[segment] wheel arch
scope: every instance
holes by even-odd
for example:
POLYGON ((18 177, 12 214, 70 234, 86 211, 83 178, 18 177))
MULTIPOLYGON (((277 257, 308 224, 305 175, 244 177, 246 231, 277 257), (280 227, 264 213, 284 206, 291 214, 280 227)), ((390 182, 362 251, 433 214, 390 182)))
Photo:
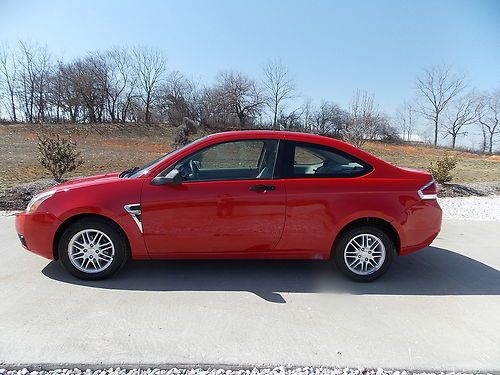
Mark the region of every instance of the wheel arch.
POLYGON ((130 241, 126 233, 120 225, 115 221, 106 216, 101 215, 97 214, 87 213, 82 213, 70 217, 65 220, 58 228, 54 236, 52 247, 53 256, 55 260, 59 260, 58 247, 59 241, 62 235, 67 228, 74 223, 82 219, 87 218, 95 219, 100 220, 109 224, 119 231, 125 240, 127 244, 127 251, 129 252, 129 256, 131 250, 130 241))
POLYGON ((341 237, 344 233, 356 227, 367 225, 371 225, 376 227, 384 231, 389 237, 393 242, 395 246, 397 254, 399 255, 401 246, 401 240, 398 232, 394 226, 389 222, 383 219, 375 217, 363 217, 354 220, 346 224, 337 234, 332 245, 330 257, 332 257, 337 242, 341 237))

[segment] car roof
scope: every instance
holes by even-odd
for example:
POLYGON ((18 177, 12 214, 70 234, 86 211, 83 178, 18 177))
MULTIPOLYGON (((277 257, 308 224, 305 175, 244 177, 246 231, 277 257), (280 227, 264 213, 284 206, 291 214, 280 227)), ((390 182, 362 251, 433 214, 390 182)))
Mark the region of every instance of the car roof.
POLYGON ((341 140, 326 136, 308 133, 289 131, 267 130, 236 130, 232 131, 227 131, 211 134, 206 137, 210 140, 233 140, 251 138, 259 138, 282 139, 315 143, 338 148, 344 151, 358 153, 366 154, 365 152, 341 140))
POLYGON ((337 142, 345 144, 345 142, 326 136, 308 133, 291 131, 265 130, 256 129, 258 130, 241 130, 225 131, 211 134, 206 137, 211 138, 225 138, 238 139, 236 138, 260 137, 282 139, 301 139, 313 141, 315 140, 320 142, 322 141, 337 142))

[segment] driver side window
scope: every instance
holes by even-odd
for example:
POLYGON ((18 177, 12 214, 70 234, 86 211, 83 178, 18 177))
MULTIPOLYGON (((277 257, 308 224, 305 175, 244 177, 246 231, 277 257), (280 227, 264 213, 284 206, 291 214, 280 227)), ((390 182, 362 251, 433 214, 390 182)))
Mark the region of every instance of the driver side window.
POLYGON ((174 168, 178 169, 184 181, 238 180, 245 179, 261 179, 272 178, 274 171, 278 142, 277 140, 242 140, 217 144, 199 151, 178 162, 174 168))

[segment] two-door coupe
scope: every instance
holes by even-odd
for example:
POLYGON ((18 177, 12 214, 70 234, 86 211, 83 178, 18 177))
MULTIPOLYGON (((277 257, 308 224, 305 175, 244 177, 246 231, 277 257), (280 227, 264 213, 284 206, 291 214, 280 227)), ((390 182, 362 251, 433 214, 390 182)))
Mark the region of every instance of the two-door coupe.
POLYGON ((47 258, 60 260, 69 272, 82 279, 101 279, 118 271, 129 258, 138 259, 208 258, 213 259, 323 259, 333 261, 344 274, 357 281, 372 281, 386 272, 395 256, 408 254, 430 244, 440 231, 442 213, 436 199, 436 185, 430 173, 396 167, 341 141, 317 135, 276 131, 236 131, 208 135, 141 168, 69 181, 34 196, 25 211, 16 216, 16 229, 24 248, 47 258))

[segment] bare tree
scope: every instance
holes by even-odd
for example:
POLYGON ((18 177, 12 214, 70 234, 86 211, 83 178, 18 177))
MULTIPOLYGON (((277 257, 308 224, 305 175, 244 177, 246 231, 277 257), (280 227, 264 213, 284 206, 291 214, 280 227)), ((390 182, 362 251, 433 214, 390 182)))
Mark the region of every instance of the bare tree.
POLYGON ((50 78, 53 68, 50 54, 46 46, 39 49, 38 59, 36 61, 36 90, 37 90, 35 106, 37 110, 37 121, 45 122, 48 108, 48 98, 50 78))
POLYGON ((49 87, 48 100, 51 107, 51 119, 57 123, 63 122, 65 109, 64 104, 64 95, 63 97, 65 82, 64 78, 59 68, 63 65, 62 61, 58 61, 49 79, 49 87))
POLYGON ((111 121, 114 122, 118 120, 125 122, 132 95, 135 85, 131 63, 131 57, 129 51, 125 48, 116 48, 105 53, 103 56, 106 62, 107 70, 107 84, 105 84, 107 108, 111 121))
POLYGON ((255 81, 240 72, 231 71, 223 72, 218 75, 215 89, 222 100, 227 114, 236 116, 238 118, 240 127, 244 127, 247 125, 249 118, 256 117, 265 103, 262 91, 255 81))
POLYGON ((3 77, 3 80, 5 85, 6 95, 9 101, 9 105, 7 107, 12 121, 17 122, 16 103, 16 91, 17 69, 16 57, 13 51, 4 46, 0 50, 0 72, 3 77))
POLYGON ((35 61, 36 52, 34 47, 30 44, 24 42, 20 42, 21 53, 18 61, 20 66, 18 78, 19 84, 19 95, 21 99, 20 101, 23 105, 24 117, 27 122, 34 122, 34 112, 35 100, 36 84, 35 61))
POLYGON ((202 126, 208 129, 212 129, 219 128, 226 125, 225 122, 227 120, 226 115, 226 110, 225 106, 223 102, 218 94, 215 89, 206 87, 201 90, 200 97, 200 120, 202 126))
POLYGON ((45 117, 47 109, 48 99, 49 79, 52 69, 51 57, 46 47, 43 47, 33 43, 21 41, 19 44, 20 48, 20 56, 18 60, 18 95, 23 106, 26 121, 30 122, 41 121, 45 121, 45 117))
POLYGON ((313 106, 311 98, 307 98, 302 106, 302 126, 305 130, 310 131, 314 130, 313 129, 314 123, 313 117, 314 113, 314 106, 313 106))
POLYGON ((425 69, 421 76, 417 77, 416 88, 423 101, 420 111, 425 118, 433 122, 434 128, 434 145, 438 144, 438 134, 440 123, 440 116, 451 100, 455 98, 466 88, 465 75, 460 75, 454 74, 449 66, 436 66, 425 69))
POLYGON ((300 130, 303 126, 301 119, 303 115, 303 108, 298 108, 290 112, 285 112, 281 110, 277 120, 279 128, 290 130, 300 130))
POLYGON ((478 121, 481 125, 484 137, 483 148, 487 148, 489 153, 493 153, 493 145, 495 142, 496 138, 500 132, 500 89, 496 89, 493 93, 482 96, 476 110, 478 121))
POLYGON ((85 77, 85 72, 77 70, 80 65, 77 61, 65 64, 63 61, 59 61, 51 80, 51 104, 56 106, 56 112, 55 117, 56 121, 68 121, 75 122, 88 120, 83 115, 87 106, 85 102, 85 94, 82 94, 82 90, 86 92, 84 81, 88 81, 85 77))
POLYGON ((349 109, 348 118, 342 133, 343 139, 357 147, 361 147, 366 141, 366 140, 373 139, 378 135, 387 121, 384 116, 381 115, 378 108, 374 102, 374 95, 357 89, 354 94, 349 109))
POLYGON ((165 56, 159 51, 151 48, 139 47, 133 49, 134 63, 135 72, 137 80, 137 84, 138 96, 144 105, 144 119, 146 123, 151 123, 151 108, 158 98, 158 89, 165 78, 165 74, 167 70, 167 61, 165 56))
POLYGON ((273 116, 272 124, 274 129, 277 129, 277 119, 280 108, 284 101, 288 99, 293 98, 296 86, 293 78, 291 77, 287 67, 281 60, 269 60, 264 69, 265 78, 264 80, 264 84, 267 94, 267 101, 273 116))
POLYGON ((400 132, 402 140, 411 141, 416 126, 418 114, 415 107, 413 103, 409 102, 405 102, 397 109, 396 114, 396 122, 400 132))
POLYGON ((313 122, 313 132, 325 135, 330 135, 336 137, 340 137, 348 119, 348 114, 336 104, 325 101, 322 101, 318 109, 314 111, 311 115, 313 122))
POLYGON ((475 123, 477 123, 478 119, 476 108, 476 100, 473 94, 471 93, 458 99, 453 105, 448 113, 446 113, 446 120, 444 123, 444 131, 445 137, 449 135, 452 139, 452 148, 456 148, 456 140, 459 135, 465 135, 468 133, 463 129, 475 123))
POLYGON ((187 78, 181 73, 179 71, 175 71, 170 73, 165 83, 161 88, 161 93, 159 101, 159 106, 160 110, 170 124, 177 126, 181 125, 185 123, 185 118, 195 121, 199 120, 200 115, 198 106, 199 94, 195 83, 187 78))
POLYGON ((106 104, 107 82, 107 68, 101 55, 94 54, 61 66, 61 73, 66 81, 68 98, 72 104, 77 106, 73 119, 77 120, 76 116, 81 108, 83 113, 84 111, 82 120, 93 123, 102 122, 106 104))

